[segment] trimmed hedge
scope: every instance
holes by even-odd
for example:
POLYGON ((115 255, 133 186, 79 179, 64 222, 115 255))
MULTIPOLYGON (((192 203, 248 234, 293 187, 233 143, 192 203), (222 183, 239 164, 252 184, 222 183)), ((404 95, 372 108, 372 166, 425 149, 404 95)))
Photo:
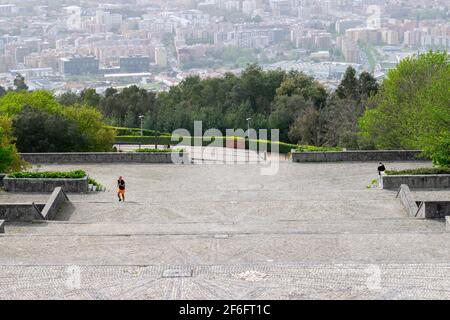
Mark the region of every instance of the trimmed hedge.
POLYGON ((150 145, 156 143, 156 141, 161 145, 168 145, 173 144, 175 143, 171 141, 171 136, 161 136, 156 138, 156 140, 154 136, 116 136, 115 140, 115 144, 134 144, 139 145, 146 144, 150 145))
POLYGON ((9 177, 16 178, 23 178, 40 179, 44 178, 53 179, 79 179, 83 178, 87 176, 86 172, 82 170, 74 170, 76 171, 60 172, 52 172, 48 171, 44 172, 15 172, 8 175, 9 177))
POLYGON ((161 152, 166 153, 178 152, 180 153, 185 151, 182 149, 165 148, 161 149, 149 148, 142 148, 140 149, 136 149, 135 152, 144 153, 157 153, 161 152))
POLYGON ((450 174, 450 168, 417 168, 419 169, 398 170, 387 170, 385 171, 386 175, 427 175, 446 174, 450 174))
MULTIPOLYGON (((116 131, 117 136, 140 136, 141 134, 141 129, 139 128, 116 127, 113 126, 105 126, 105 128, 111 129, 116 131)), ((160 136, 171 136, 171 134, 170 133, 162 132, 158 132, 154 130, 144 129, 142 131, 144 136, 154 136, 157 134, 160 136)))
MULTIPOLYGON (((180 138, 176 141, 172 141, 172 136, 160 136, 156 138, 151 136, 117 136, 115 139, 115 144, 126 144, 149 145, 155 144, 157 140, 159 145, 173 145, 181 143, 182 146, 190 146, 197 145, 208 146, 214 143, 218 143, 215 141, 219 140, 220 142, 218 146, 227 147, 227 141, 233 140, 233 138, 221 137, 214 137, 210 138, 200 137, 180 138)), ((282 142, 276 142, 279 149, 279 153, 290 153, 292 149, 295 149, 299 146, 282 142)), ((271 152, 272 146, 271 142, 267 140, 256 140, 259 146, 260 142, 266 144, 268 153, 271 152)), ((247 150, 249 147, 249 140, 245 138, 245 146, 247 150)), ((238 141, 244 139, 239 137, 235 137, 233 141, 238 141)), ((255 140, 250 140, 254 142, 255 140)))
POLYGON ((301 152, 336 152, 343 151, 343 149, 339 147, 332 147, 322 146, 320 147, 308 145, 299 145, 296 149, 296 151, 301 152))

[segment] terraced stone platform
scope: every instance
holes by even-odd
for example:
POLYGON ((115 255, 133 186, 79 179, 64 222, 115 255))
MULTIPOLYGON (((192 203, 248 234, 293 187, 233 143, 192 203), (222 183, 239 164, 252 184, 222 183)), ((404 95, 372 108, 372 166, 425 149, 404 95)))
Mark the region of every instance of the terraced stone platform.
MULTIPOLYGON (((377 163, 340 163, 302 164, 281 162, 278 174, 273 176, 260 176, 261 164, 222 165, 195 164, 190 166, 133 164, 83 165, 91 176, 107 187, 107 191, 83 195, 69 194, 72 203, 56 216, 56 221, 46 222, 6 224, 4 234, 0 235, 0 298, 109 299, 165 299, 186 298, 227 299, 234 298, 253 299, 354 298, 373 299, 420 298, 450 298, 450 251, 448 246, 450 235, 445 229, 445 221, 409 219, 393 190, 366 189, 366 185, 376 176, 377 163), (115 193, 115 180, 121 174, 127 182, 127 203, 118 203, 115 193), (170 277, 166 271, 178 268, 189 276, 170 277)), ((412 191, 416 199, 450 198, 450 191, 412 191)), ((0 202, 28 201, 31 195, 0 193, 0 202)), ((393 169, 431 166, 428 162, 386 164, 393 169)), ((65 165, 61 166, 45 166, 39 169, 76 169, 80 166, 65 165)), ((49 196, 33 194, 34 202, 49 196)))

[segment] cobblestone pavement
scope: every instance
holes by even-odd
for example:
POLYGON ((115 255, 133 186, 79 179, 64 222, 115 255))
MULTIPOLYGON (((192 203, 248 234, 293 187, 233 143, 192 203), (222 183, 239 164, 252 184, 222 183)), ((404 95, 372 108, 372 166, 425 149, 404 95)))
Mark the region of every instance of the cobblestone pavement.
POLYGON ((84 266, 24 266, 2 267, 0 275, 0 297, 7 299, 233 299, 418 299, 450 299, 450 264, 334 264, 294 265, 284 264, 262 265, 248 264, 228 266, 217 265, 205 266, 84 266))
MULTIPOLYGON (((376 175, 377 163, 345 163, 297 164, 282 162, 277 175, 261 176, 261 165, 146 165, 130 164, 43 166, 35 170, 68 170, 82 168, 107 188, 106 192, 68 195, 72 202, 59 213, 56 222, 24 224, 7 224, 0 238, 0 299, 179 299, 348 299, 360 298, 365 299, 448 299, 450 294, 450 249, 450 233, 446 232, 443 221, 416 220, 408 218, 393 191, 365 188, 376 175), (121 174, 127 182, 127 203, 118 203, 115 193, 115 180, 121 174)), ((0 191, 0 202, 45 202, 49 195, 37 194, 8 194, 0 191)), ((435 199, 450 200, 450 191, 414 191, 417 200, 435 199)), ((430 166, 428 162, 387 163, 388 168, 412 168, 430 166)))

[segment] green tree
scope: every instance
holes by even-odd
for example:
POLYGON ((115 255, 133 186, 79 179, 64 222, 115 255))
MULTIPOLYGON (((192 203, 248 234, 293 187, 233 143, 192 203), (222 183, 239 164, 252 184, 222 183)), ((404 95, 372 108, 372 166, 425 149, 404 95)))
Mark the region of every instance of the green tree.
POLYGON ((24 169, 29 165, 24 161, 22 160, 17 150, 16 146, 14 142, 15 140, 12 134, 12 122, 11 118, 4 116, 0 116, 0 173, 6 173, 12 171, 18 172, 24 169))
POLYGON ((359 90, 359 84, 358 80, 356 76, 356 70, 352 67, 351 66, 347 68, 347 69, 342 80, 339 85, 336 91, 337 96, 341 99, 349 99, 358 100, 360 88, 359 90))
POLYGON ((289 136, 290 140, 296 143, 319 146, 323 145, 323 118, 319 110, 309 105, 295 121, 293 125, 289 128, 289 136))
MULTIPOLYGON (((156 94, 140 88, 136 86, 131 86, 126 88, 125 88, 120 92, 112 88, 107 89, 104 97, 100 97, 100 101, 98 102, 99 108, 105 117, 111 119, 116 119, 119 125, 124 125, 126 119, 127 125, 135 126, 139 124, 138 118, 140 115, 144 115, 149 112, 153 112, 155 107, 156 94)), ((92 101, 86 103, 89 105, 96 105, 96 98, 92 101)), ((95 95, 91 92, 92 96, 96 97, 95 95)))
POLYGON ((354 149, 359 149, 358 140, 358 119, 363 113, 363 109, 358 102, 352 99, 341 99, 334 93, 331 98, 330 98, 324 111, 325 131, 324 139, 326 144, 330 146, 339 146, 354 149))
POLYGON ((61 113, 62 109, 51 92, 43 90, 37 90, 32 92, 22 91, 20 92, 10 91, 4 96, 0 98, 0 114, 9 116, 13 116, 19 113, 25 105, 31 106, 37 109, 43 110, 52 113, 61 113))
POLYGON ((366 72, 362 72, 358 80, 359 84, 359 91, 360 99, 365 100, 374 95, 378 92, 379 88, 378 82, 377 81, 370 73, 366 72))
POLYGON ((313 100, 306 100, 302 95, 296 94, 291 96, 285 95, 277 97, 273 105, 273 111, 269 117, 269 127, 272 129, 280 129, 280 140, 285 141, 289 140, 290 142, 297 143, 298 142, 297 138, 293 135, 288 134, 291 126, 297 118, 303 114, 305 110, 311 107, 315 108, 313 100))
POLYGON ((70 91, 64 93, 59 96, 58 97, 57 99, 60 104, 66 106, 72 106, 78 104, 80 104, 82 101, 81 97, 77 94, 74 92, 70 91))
POLYGON ((386 149, 421 149, 432 159, 436 165, 450 166, 450 110, 449 106, 450 96, 450 55, 445 52, 430 52, 405 59, 394 69, 389 72, 377 95, 370 99, 373 106, 366 111, 360 122, 361 131, 360 138, 364 143, 373 143, 376 147, 386 149))
POLYGON ((81 103, 87 105, 87 106, 98 107, 101 99, 100 95, 96 93, 96 90, 91 88, 89 88, 83 90, 80 95, 81 101, 81 103))
POLYGON ((71 149, 71 151, 108 151, 111 149, 114 137, 114 132, 110 129, 105 128, 102 115, 99 110, 92 107, 87 107, 79 104, 69 107, 64 107, 60 105, 52 93, 42 90, 30 92, 25 91, 17 92, 9 92, 4 96, 0 98, 0 116, 8 117, 21 125, 20 128, 16 128, 18 133, 23 134, 20 138, 15 135, 16 129, 13 135, 17 137, 17 146, 22 151, 35 147, 31 146, 27 146, 27 139, 33 139, 33 137, 26 137, 24 132, 30 130, 32 136, 39 125, 32 124, 26 125, 24 118, 32 119, 31 110, 34 110, 37 115, 36 121, 40 125, 44 126, 49 126, 54 124, 55 128, 61 129, 61 125, 56 122, 61 119, 61 123, 67 124, 69 131, 62 130, 60 134, 69 140, 68 147, 65 142, 53 137, 47 139, 41 132, 51 131, 50 134, 57 134, 52 128, 42 127, 42 131, 36 132, 36 138, 43 139, 40 150, 54 150, 60 147, 56 145, 52 146, 52 141, 58 141, 62 143, 61 150, 71 149), (74 142, 69 136, 76 138, 81 135, 79 143, 74 142), (27 112, 23 113, 24 108, 27 108, 27 112), (46 123, 45 116, 49 118, 46 123))
POLYGON ((14 80, 14 86, 16 87, 16 91, 27 91, 28 89, 28 87, 25 82, 25 78, 20 74, 17 74, 14 80))
POLYGON ((76 122, 70 120, 59 114, 53 114, 27 106, 26 106, 13 121, 13 125, 14 135, 17 140, 16 145, 20 152, 65 152, 78 151, 83 149, 87 143, 87 138, 78 128, 76 122))
POLYGON ((90 152, 94 152, 111 151, 114 141, 115 134, 114 130, 107 128, 103 121, 103 117, 100 111, 93 107, 85 106, 64 107, 63 113, 68 120, 75 122, 79 130, 85 138, 85 143, 81 145, 79 149, 73 151, 90 152))

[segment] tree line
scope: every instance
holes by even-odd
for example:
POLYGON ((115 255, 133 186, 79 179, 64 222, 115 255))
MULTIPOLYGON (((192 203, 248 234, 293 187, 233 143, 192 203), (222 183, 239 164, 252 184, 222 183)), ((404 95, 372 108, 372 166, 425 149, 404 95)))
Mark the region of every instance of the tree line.
POLYGON ((201 79, 197 76, 189 77, 176 86, 170 88, 169 92, 153 93, 133 85, 120 91, 113 88, 107 89, 104 95, 99 95, 92 89, 87 89, 78 94, 71 92, 61 95, 58 99, 61 104, 69 106, 75 104, 87 104, 100 110, 109 124, 124 127, 140 127, 140 115, 144 116, 143 125, 145 129, 152 129, 168 133, 179 128, 193 130, 194 121, 203 121, 203 128, 216 128, 224 132, 228 129, 247 128, 247 119, 251 117, 250 126, 256 129, 280 129, 280 140, 287 142, 318 145, 342 146, 352 148, 359 148, 356 140, 357 128, 357 120, 363 112, 367 99, 378 92, 378 84, 371 74, 364 72, 358 77, 355 70, 350 66, 336 92, 328 92, 323 85, 301 72, 295 71, 286 72, 281 70, 265 71, 257 65, 249 65, 239 77, 230 73, 220 78, 201 79))
POLYGON ((120 91, 110 87, 101 95, 88 88, 79 93, 67 92, 57 97, 46 91, 28 92, 23 77, 17 76, 14 89, 0 89, 0 115, 10 122, 10 138, 21 152, 72 151, 96 151, 111 150, 114 133, 103 125, 139 128, 143 115, 143 127, 161 132, 170 132, 181 127, 193 131, 194 121, 203 121, 203 129, 216 128, 225 133, 226 129, 246 129, 248 118, 253 129, 280 129, 280 141, 300 144, 358 149, 422 149, 437 165, 448 166, 450 162, 449 54, 445 52, 430 52, 405 59, 388 73, 386 79, 379 84, 369 72, 358 73, 350 66, 336 90, 330 91, 317 81, 301 72, 276 70, 265 71, 257 65, 249 65, 239 76, 229 73, 222 77, 203 79, 197 76, 189 77, 166 92, 155 93, 132 85, 120 91))

